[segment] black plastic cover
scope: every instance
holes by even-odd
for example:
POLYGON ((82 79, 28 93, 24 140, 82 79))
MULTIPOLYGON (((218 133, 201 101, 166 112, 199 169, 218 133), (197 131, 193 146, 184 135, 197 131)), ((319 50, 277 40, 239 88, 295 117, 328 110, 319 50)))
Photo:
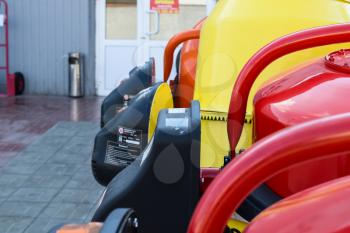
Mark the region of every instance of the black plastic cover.
POLYGON ((152 58, 142 66, 138 66, 129 72, 129 77, 121 82, 119 86, 110 93, 105 99, 102 104, 101 109, 101 128, 117 114, 118 110, 124 106, 124 96, 134 96, 142 90, 149 87, 153 84, 154 80, 154 58, 152 58))
POLYGON ((156 92, 161 83, 158 83, 140 92, 130 101, 129 105, 121 109, 100 131, 95 137, 95 141, 92 158, 92 168, 95 179, 102 185, 106 186, 118 173, 133 162, 141 153, 148 143, 148 131, 150 114, 152 102, 156 92))
POLYGON ((137 233, 137 219, 135 214, 133 210, 124 208, 122 209, 117 209, 112 212, 107 218, 103 224, 103 226, 100 233, 137 233))
POLYGON ((104 197, 93 218, 92 221, 104 221, 111 212, 117 208, 133 208, 139 218, 139 232, 143 233, 173 233, 177 233, 186 232, 187 228, 195 207, 199 199, 200 163, 200 111, 198 102, 193 102, 191 109, 162 110, 159 115, 154 137, 138 159, 116 176, 107 187, 104 197))
POLYGON ((282 198, 272 191, 269 187, 265 185, 262 185, 259 187, 253 192, 248 196, 238 209, 237 212, 239 215, 248 221, 250 221, 254 218, 261 212, 273 204, 282 199, 282 198))

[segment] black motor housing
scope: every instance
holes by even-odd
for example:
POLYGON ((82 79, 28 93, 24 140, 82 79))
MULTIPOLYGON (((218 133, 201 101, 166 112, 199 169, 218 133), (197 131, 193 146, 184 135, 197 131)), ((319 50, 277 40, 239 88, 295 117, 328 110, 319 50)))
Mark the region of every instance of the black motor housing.
POLYGON ((95 179, 102 185, 105 186, 122 170, 133 162, 141 153, 148 143, 149 119, 153 99, 157 90, 161 83, 158 83, 140 92, 123 108, 105 125, 95 137, 95 141, 92 158, 92 168, 95 179))
POLYGON ((119 86, 110 93, 104 100, 101 107, 101 128, 103 128, 107 122, 111 120, 124 105, 124 103, 142 90, 149 87, 154 83, 155 79, 155 63, 154 58, 152 58, 142 66, 138 66, 129 72, 129 77, 121 82, 119 86))
POLYGON ((103 222, 114 209, 121 208, 131 208, 135 211, 139 219, 139 233, 182 233, 186 232, 189 222, 199 198, 200 166, 200 113, 199 102, 194 101, 190 109, 162 110, 159 115, 155 133, 151 141, 139 157, 135 161, 116 176, 107 187, 102 201, 95 214, 92 221, 103 222))

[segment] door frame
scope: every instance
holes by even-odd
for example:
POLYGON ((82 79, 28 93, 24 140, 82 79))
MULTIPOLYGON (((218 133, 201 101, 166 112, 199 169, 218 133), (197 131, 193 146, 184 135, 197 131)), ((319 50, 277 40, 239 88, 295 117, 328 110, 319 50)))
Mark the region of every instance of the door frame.
MULTIPOLYGON (((140 32, 140 26, 146 22, 142 22, 141 12, 142 8, 140 5, 144 3, 144 1, 137 1, 137 37, 133 40, 116 40, 106 39, 106 0, 97 0, 96 5, 96 66, 96 95, 100 96, 104 96, 110 94, 103 89, 104 79, 106 70, 105 68, 106 60, 105 51, 107 46, 133 46, 138 47, 142 42, 140 39, 143 32, 140 32)), ((141 57, 144 57, 143 52, 145 51, 139 52, 134 53, 138 55, 135 59, 136 63, 141 63, 141 57)))
MULTIPOLYGON (((112 40, 106 39, 106 0, 96 0, 96 61, 95 59, 96 66, 95 77, 96 83, 96 95, 101 96, 105 96, 109 94, 109 91, 106 91, 103 85, 105 85, 106 67, 105 68, 106 60, 106 47, 111 46, 131 46, 139 48, 135 53, 137 57, 134 58, 135 66, 144 63, 150 56, 150 48, 161 47, 165 47, 168 41, 158 41, 150 40, 150 36, 147 35, 149 28, 150 21, 148 16, 150 7, 150 0, 137 0, 137 38, 134 40, 112 40)), ((209 14, 216 4, 216 0, 207 0, 207 14, 209 14)))

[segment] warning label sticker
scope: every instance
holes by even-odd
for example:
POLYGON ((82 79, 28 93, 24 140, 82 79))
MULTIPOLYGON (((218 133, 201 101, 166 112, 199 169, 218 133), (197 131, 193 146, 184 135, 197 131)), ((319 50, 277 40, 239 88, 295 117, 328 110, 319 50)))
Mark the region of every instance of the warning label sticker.
POLYGON ((108 140, 107 143, 106 152, 105 163, 113 165, 124 166, 130 165, 140 154, 142 149, 142 130, 138 130, 121 127, 118 127, 118 132, 116 132, 116 140, 108 140))

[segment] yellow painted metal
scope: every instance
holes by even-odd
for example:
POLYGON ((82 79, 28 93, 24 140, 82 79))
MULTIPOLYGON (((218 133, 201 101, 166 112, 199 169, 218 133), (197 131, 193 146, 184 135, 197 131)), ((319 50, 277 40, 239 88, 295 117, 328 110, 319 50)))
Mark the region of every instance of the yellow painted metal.
POLYGON ((158 118, 159 113, 162 109, 166 109, 173 108, 173 98, 170 87, 167 83, 162 83, 157 89, 153 99, 151 107, 149 124, 148 137, 148 142, 152 139, 156 126, 158 118))
POLYGON ((231 219, 231 221, 230 219, 227 225, 230 229, 234 229, 235 231, 233 232, 243 232, 246 227, 247 227, 247 223, 245 222, 240 221, 235 219, 231 219))
POLYGON ((226 129, 227 114, 215 112, 201 111, 201 167, 219 167, 223 165, 224 156, 222 155, 227 155, 227 149, 229 145, 228 137, 223 137, 222 134, 226 129))
MULTIPOLYGON (((350 22, 350 5, 347 1, 331 0, 240 0, 220 0, 212 13, 205 22, 201 34, 194 98, 200 101, 203 113, 212 112, 210 114, 227 115, 232 88, 239 72, 251 56, 266 44, 284 35, 304 29, 337 23, 350 22)), ((309 59, 323 56, 339 48, 349 48, 350 44, 341 44, 334 46, 329 46, 306 50, 286 56, 270 65, 262 74, 254 86, 250 96, 247 113, 252 116, 252 99, 258 89, 266 80, 271 79, 279 73, 309 59)), ((208 121, 203 123, 202 135, 206 136, 202 140, 203 146, 201 150, 202 161, 200 166, 205 167, 212 166, 213 157, 213 151, 220 151, 220 155, 214 155, 214 157, 227 155, 229 149, 227 141, 226 122, 221 122, 222 126, 218 126, 216 121, 208 121), (224 141, 226 145, 218 144, 217 141, 224 141), (227 147, 222 155, 222 146, 227 147), (211 138, 221 137, 213 142, 211 138)), ((245 136, 240 142, 238 149, 247 147, 251 144, 252 126, 248 124, 245 128, 245 136)), ((219 163, 214 163, 215 167, 221 166, 221 158, 219 163)))

